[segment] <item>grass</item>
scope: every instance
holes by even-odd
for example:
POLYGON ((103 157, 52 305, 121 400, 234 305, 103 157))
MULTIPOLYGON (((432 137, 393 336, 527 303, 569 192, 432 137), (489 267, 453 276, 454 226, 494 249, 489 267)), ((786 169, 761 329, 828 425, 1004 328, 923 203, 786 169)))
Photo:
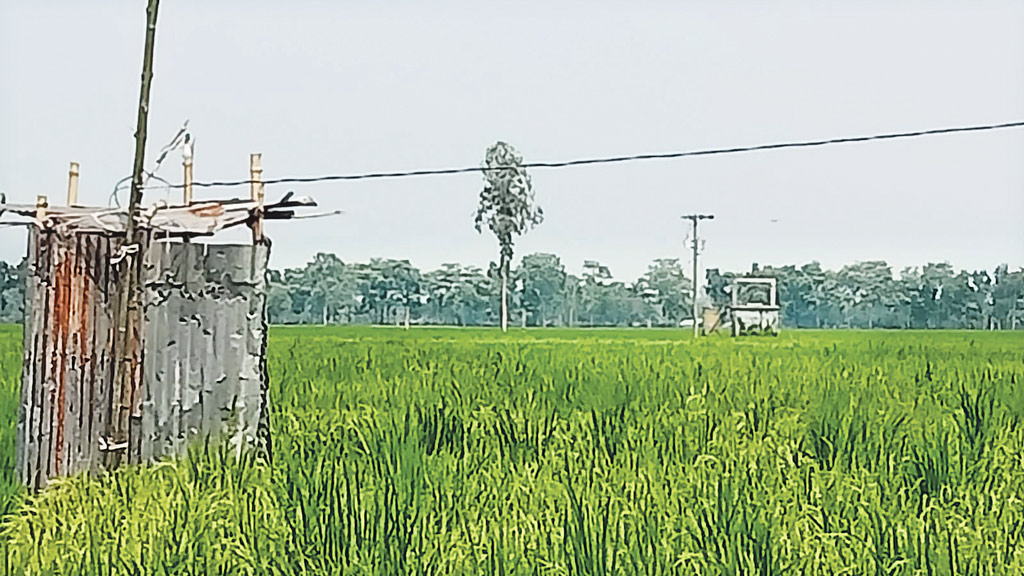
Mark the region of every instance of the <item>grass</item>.
POLYGON ((121 470, 102 478, 71 477, 30 498, 10 484, 17 386, 20 369, 20 329, 0 327, 0 504, 6 573, 17 574, 792 574, 942 575, 1024 574, 1024 334, 951 332, 787 332, 776 338, 711 338, 694 343, 682 330, 530 330, 503 334, 485 329, 273 328, 270 341, 274 444, 273 461, 236 460, 216 446, 197 447, 189 459, 121 470))

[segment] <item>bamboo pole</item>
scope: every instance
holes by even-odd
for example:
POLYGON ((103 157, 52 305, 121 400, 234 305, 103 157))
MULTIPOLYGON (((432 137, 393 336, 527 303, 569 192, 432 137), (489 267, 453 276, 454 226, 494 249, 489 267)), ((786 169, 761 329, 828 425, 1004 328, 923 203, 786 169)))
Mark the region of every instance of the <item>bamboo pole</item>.
POLYGON ((257 203, 257 207, 255 213, 255 217, 251 225, 254 244, 261 243, 264 237, 263 230, 264 186, 262 182, 261 153, 254 153, 250 155, 250 186, 251 200, 257 203))
POLYGON ((107 423, 106 438, 103 443, 108 447, 104 461, 108 468, 114 468, 128 460, 129 417, 136 388, 138 348, 138 322, 139 300, 138 287, 140 280, 141 267, 136 261, 144 256, 144 250, 140 246, 141 239, 136 222, 136 215, 142 202, 145 152, 157 19, 159 0, 149 0, 147 7, 147 24, 143 60, 143 68, 138 109, 132 182, 125 238, 122 248, 125 256, 121 270, 117 316, 118 331, 117 335, 118 351, 115 376, 110 397, 110 418, 107 423), (137 251, 132 254, 132 247, 137 251))
POLYGON ((39 224, 40 228, 45 227, 47 216, 46 214, 48 206, 48 201, 47 196, 43 195, 37 196, 35 217, 39 224))
POLYGON ((76 162, 71 162, 69 169, 68 187, 67 194, 67 206, 74 206, 78 204, 78 192, 79 170, 79 164, 76 162))
POLYGON ((183 151, 183 202, 185 206, 191 205, 193 198, 193 150, 188 134, 186 138, 183 151))

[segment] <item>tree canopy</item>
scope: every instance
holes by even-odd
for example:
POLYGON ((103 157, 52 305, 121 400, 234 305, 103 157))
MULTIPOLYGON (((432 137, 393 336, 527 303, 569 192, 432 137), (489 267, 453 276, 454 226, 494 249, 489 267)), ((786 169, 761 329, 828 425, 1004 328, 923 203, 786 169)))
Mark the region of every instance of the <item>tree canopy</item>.
POLYGON ((485 183, 475 217, 475 229, 481 233, 485 225, 495 236, 499 245, 499 256, 498 271, 501 284, 500 302, 501 310, 501 325, 503 330, 507 328, 508 308, 508 286, 515 239, 543 221, 543 211, 535 204, 531 178, 524 168, 521 155, 509 144, 499 141, 486 150, 483 168, 485 183))
MULTIPOLYGON (((895 272, 885 261, 852 263, 837 270, 826 270, 818 263, 760 267, 756 275, 777 277, 783 324, 790 327, 827 328, 913 328, 1024 329, 1024 270, 1011 270, 1005 264, 993 270, 957 270, 946 263, 931 263, 895 272)), ((421 271, 407 260, 378 258, 364 263, 348 263, 331 253, 318 253, 303 267, 269 271, 267 312, 273 324, 404 324, 487 325, 500 325, 500 281, 497 264, 491 263, 489 270, 448 262, 435 270, 421 271)), ((568 273, 560 257, 550 253, 525 254, 511 270, 510 313, 516 319, 524 318, 527 326, 676 326, 689 317, 690 281, 677 259, 655 259, 641 277, 629 282, 614 278, 611 268, 597 261, 583 261, 579 276, 568 273)), ((23 285, 27 269, 24 263, 16 266, 0 261, 0 322, 20 322, 23 315, 23 285)), ((704 284, 710 304, 725 305, 731 300, 728 288, 731 278, 752 274, 708 269, 704 284)))

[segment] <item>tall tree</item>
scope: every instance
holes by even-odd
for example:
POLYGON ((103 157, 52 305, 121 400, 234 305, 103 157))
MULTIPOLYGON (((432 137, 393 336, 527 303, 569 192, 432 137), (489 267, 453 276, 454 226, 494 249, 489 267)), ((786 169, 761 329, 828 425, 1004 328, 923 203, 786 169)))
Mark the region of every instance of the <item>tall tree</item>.
POLYGON ((564 294, 564 302, 563 307, 566 318, 566 325, 573 328, 577 323, 581 289, 585 281, 581 278, 570 274, 566 275, 564 294))
POLYGON ((291 294, 291 287, 284 281, 284 277, 281 271, 272 269, 268 271, 267 298, 267 314, 271 324, 290 324, 303 321, 293 313, 293 302, 291 294))
POLYGON ((429 313, 442 324, 447 323, 459 324, 452 311, 451 299, 457 293, 463 280, 463 267, 456 263, 444 263, 441 268, 423 274, 423 288, 429 313))
POLYGON ((717 268, 708 268, 706 271, 706 290, 713 306, 724 310, 731 303, 731 283, 737 274, 730 272, 723 273, 717 268))
POLYGON ((950 317, 959 317, 958 303, 954 301, 955 294, 954 283, 954 270, 948 262, 926 264, 922 269, 921 274, 923 290, 921 294, 926 315, 926 328, 950 328, 957 327, 956 322, 950 317))
POLYGON ((864 261, 845 266, 839 271, 839 281, 844 286, 843 295, 847 313, 853 325, 873 328, 878 319, 882 317, 883 310, 887 309, 892 299, 889 293, 893 279, 891 269, 885 261, 864 261))
POLYGON ((485 324, 488 320, 491 283, 484 273, 478 268, 471 266, 463 266, 453 263, 446 263, 439 269, 422 274, 422 290, 425 300, 428 322, 461 326, 485 324))
POLYGON ((992 295, 993 282, 991 276, 985 271, 974 271, 970 272, 963 270, 956 276, 954 300, 960 304, 961 314, 960 324, 970 329, 989 329, 992 323, 992 306, 994 302, 992 295))
POLYGON ((306 303, 310 313, 317 313, 322 324, 336 323, 341 313, 349 313, 354 306, 355 281, 347 267, 336 255, 329 253, 317 253, 303 270, 304 282, 309 287, 310 297, 306 303))
POLYGON ((800 267, 798 276, 801 289, 800 304, 807 324, 798 324, 803 326, 820 328, 822 324, 822 309, 827 307, 827 297, 824 291, 824 286, 826 275, 819 262, 814 261, 800 267))
POLYGON ((520 302, 524 309, 533 319, 534 325, 545 326, 553 314, 559 307, 563 299, 566 280, 565 270, 559 258, 554 254, 537 253, 524 256, 515 274, 517 286, 521 292, 520 302))
POLYGON ((499 269, 501 284, 501 326, 503 331, 507 331, 508 315, 508 292, 509 270, 513 255, 515 239, 543 221, 542 209, 535 204, 531 178, 523 167, 522 157, 509 144, 499 141, 486 151, 483 167, 485 184, 480 196, 480 201, 475 218, 475 228, 480 233, 486 224, 499 243, 499 269))
POLYGON ((607 290, 613 282, 610 269, 598 261, 584 261, 582 277, 579 291, 580 313, 588 319, 588 325, 593 326, 599 321, 607 290))
POLYGON ((689 318, 691 314, 691 291, 690 284, 678 259, 656 259, 649 267, 643 277, 639 279, 635 287, 636 292, 648 303, 649 309, 658 312, 659 318, 658 324, 678 325, 683 318, 689 318))
POLYGON ((490 314, 489 305, 491 283, 481 269, 471 266, 463 267, 460 280, 450 297, 449 304, 456 318, 459 325, 481 325, 487 322, 490 314))
POLYGON ((805 317, 808 304, 808 293, 811 289, 803 272, 792 265, 778 267, 769 267, 764 274, 776 278, 778 283, 778 294, 777 303, 780 307, 780 319, 786 326, 802 326, 801 322, 806 322, 805 317))
POLYGON ((997 268, 993 276, 994 285, 992 289, 993 309, 993 314, 1000 328, 1016 330, 1024 315, 1024 268, 1011 273, 1005 264, 997 268))
POLYGON ((18 266, 14 266, 0 260, 0 323, 13 323, 22 322, 23 316, 25 279, 27 274, 27 258, 18 266))
POLYGON ((365 301, 379 323, 384 324, 396 319, 393 314, 397 311, 404 311, 406 328, 409 324, 413 307, 420 303, 420 273, 408 260, 372 259, 369 265, 362 270, 363 290, 365 290, 365 301))

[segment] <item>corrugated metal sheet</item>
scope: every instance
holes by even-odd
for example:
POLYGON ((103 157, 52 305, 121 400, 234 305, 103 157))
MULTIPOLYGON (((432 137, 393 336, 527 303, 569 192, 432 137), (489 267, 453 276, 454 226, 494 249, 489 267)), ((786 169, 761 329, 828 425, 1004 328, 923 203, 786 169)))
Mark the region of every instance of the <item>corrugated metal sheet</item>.
POLYGON ((128 447, 111 446, 109 440, 113 416, 122 408, 122 398, 114 398, 112 386, 116 359, 118 268, 111 263, 120 252, 121 240, 107 235, 81 232, 67 234, 32 228, 29 238, 30 275, 28 281, 23 374, 17 433, 16 476, 31 488, 42 488, 50 478, 100 468, 107 450, 126 450, 129 462, 145 461, 173 454, 181 454, 190 440, 208 433, 225 436, 239 449, 246 443, 266 443, 267 417, 265 355, 265 274, 270 248, 265 245, 211 245, 165 241, 148 243, 141 260, 143 282, 142 353, 131 360, 138 375, 133 389, 124 396, 125 408, 130 410, 128 447))
POLYGON ((191 439, 209 432, 225 438, 237 449, 257 443, 258 428, 265 409, 265 380, 262 363, 266 333, 265 308, 265 281, 269 251, 267 245, 214 245, 174 242, 156 242, 149 249, 144 267, 144 385, 140 424, 141 458, 145 460, 183 453, 191 439))
POLYGON ((29 236, 30 273, 26 285, 27 314, 24 326, 24 363, 17 429, 16 474, 26 485, 41 488, 50 477, 74 473, 100 465, 99 440, 110 420, 110 384, 113 378, 115 360, 113 311, 117 309, 116 279, 109 263, 121 244, 120 240, 92 234, 65 236, 32 229, 29 236))

